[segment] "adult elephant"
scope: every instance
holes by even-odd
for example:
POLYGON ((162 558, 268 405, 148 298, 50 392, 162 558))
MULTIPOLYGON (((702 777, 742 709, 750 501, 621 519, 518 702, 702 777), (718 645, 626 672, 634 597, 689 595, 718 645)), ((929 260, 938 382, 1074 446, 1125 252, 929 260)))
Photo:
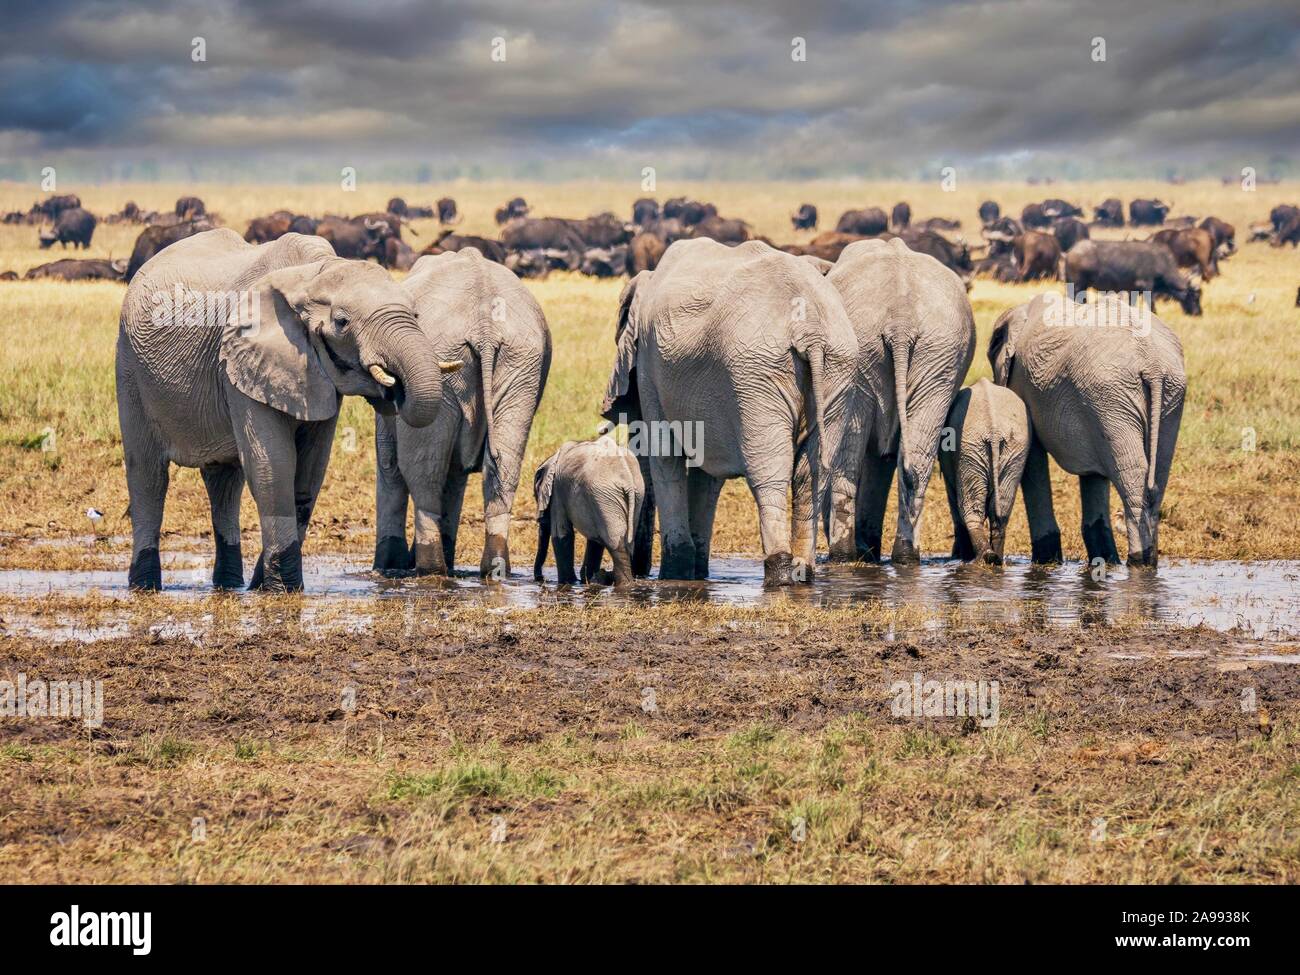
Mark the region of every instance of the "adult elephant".
MULTIPOLYGON (((766 585, 784 585, 810 578, 811 564, 796 566, 792 552, 789 495, 801 430, 811 431, 806 445, 815 499, 821 498, 817 480, 824 470, 832 482, 837 464, 858 453, 853 445, 842 442, 857 397, 853 378, 858 346, 837 294, 811 262, 752 241, 730 247, 704 238, 674 242, 654 272, 641 272, 625 287, 620 299, 616 361, 601 411, 610 421, 642 420, 656 442, 647 463, 661 533, 660 579, 702 579, 708 576, 712 528, 719 493, 726 478, 745 477, 758 507, 766 585)), ((839 491, 851 498, 854 470, 839 479, 839 491)), ((810 505, 803 535, 815 525, 816 509, 810 505)))
POLYGON ((898 521, 891 557, 896 564, 919 561, 919 528, 926 489, 936 460, 940 437, 950 408, 973 359, 975 343, 974 316, 961 278, 934 258, 909 249, 901 239, 861 241, 848 245, 826 277, 838 292, 856 335, 859 351, 858 380, 865 392, 858 421, 863 458, 859 466, 851 534, 828 528, 832 558, 880 561, 883 521, 891 483, 897 473, 898 521))
POLYGON ((1018 393, 1030 412, 1033 437, 1022 483, 1035 563, 1062 561, 1060 533, 1053 510, 1047 455, 1080 480, 1083 538, 1089 559, 1119 562, 1111 526, 1109 495, 1114 484, 1124 509, 1129 565, 1156 566, 1160 509, 1180 427, 1186 384, 1182 347, 1176 335, 1147 308, 1135 308, 1107 294, 1083 312, 1058 294, 1045 294, 1003 313, 995 324, 987 353, 997 383, 1018 393))
POLYGON ((512 509, 531 425, 546 383, 551 357, 551 338, 541 307, 513 273, 469 247, 461 251, 421 257, 399 287, 416 311, 432 357, 465 360, 470 368, 442 382, 442 407, 432 425, 413 426, 401 415, 376 414, 377 488, 377 541, 373 568, 388 574, 413 569, 420 574, 450 574, 453 570, 460 515, 469 473, 483 472, 485 544, 480 564, 481 575, 510 572, 508 536, 512 509), (415 545, 408 549, 406 534, 408 499, 415 503, 415 545))
POLYGON ((250 245, 229 229, 216 229, 179 241, 145 264, 128 287, 121 314, 116 357, 117 395, 133 530, 130 588, 160 589, 159 535, 171 463, 200 469, 209 496, 216 550, 213 584, 224 589, 243 585, 239 507, 245 477, 258 509, 263 547, 250 587, 278 590, 302 589, 301 544, 327 466, 341 395, 357 393, 397 411, 407 423, 421 428, 435 421, 441 404, 442 370, 460 366, 437 361, 430 341, 419 328, 410 298, 381 268, 337 258, 323 239, 289 234, 267 245, 250 245))

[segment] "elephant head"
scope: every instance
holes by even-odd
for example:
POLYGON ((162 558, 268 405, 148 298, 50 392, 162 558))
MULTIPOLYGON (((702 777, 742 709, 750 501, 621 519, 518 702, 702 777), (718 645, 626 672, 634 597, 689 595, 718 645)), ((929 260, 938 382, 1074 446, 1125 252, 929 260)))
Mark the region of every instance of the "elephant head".
POLYGON ((272 271, 255 284, 225 328, 221 355, 228 378, 243 394, 302 420, 322 420, 336 415, 340 394, 364 395, 380 409, 394 409, 411 427, 425 427, 436 418, 441 401, 442 373, 459 369, 461 362, 438 362, 428 337, 419 327, 412 302, 382 268, 362 262, 334 258, 272 271))

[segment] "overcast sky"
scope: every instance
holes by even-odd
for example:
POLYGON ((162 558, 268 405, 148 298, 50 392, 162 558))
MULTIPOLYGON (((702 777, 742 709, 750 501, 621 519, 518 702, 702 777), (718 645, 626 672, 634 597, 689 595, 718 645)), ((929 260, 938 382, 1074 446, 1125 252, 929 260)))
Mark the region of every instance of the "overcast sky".
POLYGON ((1112 166, 1276 165, 1300 150, 1300 1, 1290 0, 1034 0, 970 4, 925 0, 852 3, 835 0, 669 0, 643 3, 509 2, 502 0, 332 0, 157 2, 150 0, 4 0, 0 15, 0 162, 87 159, 139 164, 147 159, 206 162, 281 156, 335 165, 381 158, 427 161, 441 167, 565 166, 568 172, 645 165, 706 175, 729 172, 805 176, 1045 159, 1090 170, 1099 159, 1112 166), (206 42, 206 62, 191 60, 195 37, 206 42), (793 60, 794 38, 806 39, 806 61, 793 60), (1105 61, 1093 60, 1097 36, 1105 40, 1105 61))

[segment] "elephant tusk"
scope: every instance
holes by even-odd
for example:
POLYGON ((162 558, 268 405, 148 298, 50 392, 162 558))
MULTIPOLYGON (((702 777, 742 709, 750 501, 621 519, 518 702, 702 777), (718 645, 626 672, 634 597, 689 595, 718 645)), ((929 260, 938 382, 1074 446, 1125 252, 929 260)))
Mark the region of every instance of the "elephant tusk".
POLYGON ((374 380, 382 386, 391 388, 396 384, 397 380, 377 364, 372 364, 369 368, 369 373, 374 380))
POLYGON ((464 364, 463 360, 453 360, 449 361, 439 360, 439 366, 441 373, 453 373, 458 371, 462 368, 464 364))

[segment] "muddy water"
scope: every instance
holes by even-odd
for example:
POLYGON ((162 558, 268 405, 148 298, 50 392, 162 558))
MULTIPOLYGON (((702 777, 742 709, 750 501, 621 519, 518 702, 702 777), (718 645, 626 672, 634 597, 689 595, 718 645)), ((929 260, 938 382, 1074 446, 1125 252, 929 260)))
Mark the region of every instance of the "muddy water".
MULTIPOLYGON (((765 591, 758 559, 715 557, 710 580, 696 583, 643 582, 624 591, 601 587, 559 587, 550 582, 539 585, 519 571, 506 583, 481 582, 474 573, 461 573, 454 579, 387 579, 365 570, 350 558, 321 555, 306 558, 303 577, 310 602, 325 607, 340 600, 421 600, 506 608, 526 608, 557 604, 611 605, 707 602, 758 607, 784 603, 831 607, 873 603, 897 610, 918 610, 941 618, 959 611, 962 619, 1042 625, 1093 625, 1122 621, 1205 626, 1264 638, 1287 639, 1300 636, 1300 561, 1242 562, 1166 560, 1156 573, 1113 568, 1101 582, 1077 561, 1045 570, 1015 558, 999 569, 932 558, 915 567, 819 565, 812 585, 765 591)), ((0 594, 23 597, 51 594, 126 597, 125 571, 48 572, 0 569, 0 594)), ((87 629, 72 622, 51 628, 47 617, 37 624, 10 610, 4 628, 10 632, 32 631, 53 639, 101 639, 130 632, 128 623, 112 623, 87 629)), ((211 594, 204 565, 193 557, 173 560, 164 571, 165 599, 194 600, 211 594)), ((173 632, 186 636, 197 624, 177 621, 173 632)), ((256 593, 240 597, 256 601, 256 593)))

